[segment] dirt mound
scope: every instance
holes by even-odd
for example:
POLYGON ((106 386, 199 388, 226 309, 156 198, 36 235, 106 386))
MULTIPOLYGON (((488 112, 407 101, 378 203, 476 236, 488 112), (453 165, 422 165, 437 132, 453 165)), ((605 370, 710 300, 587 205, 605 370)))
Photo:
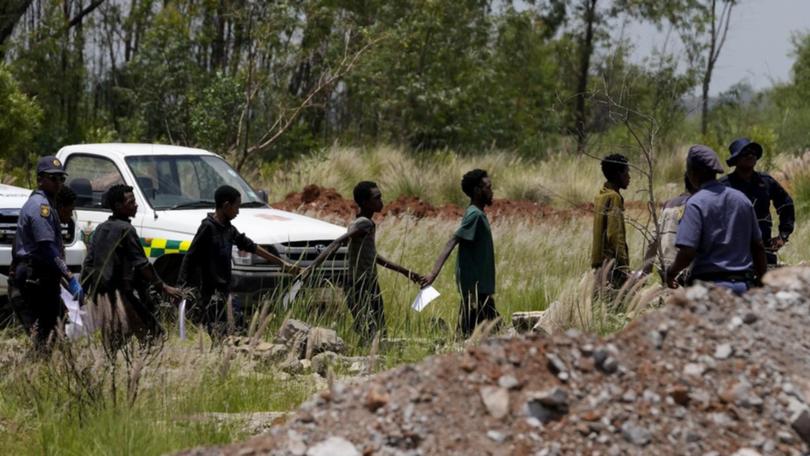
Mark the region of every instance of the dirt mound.
POLYGON ((326 188, 312 184, 307 186, 300 192, 289 193, 284 200, 271 204, 273 208, 294 212, 302 213, 313 212, 331 216, 341 219, 348 220, 355 216, 357 210, 354 202, 345 198, 333 188, 326 188))
MULTIPOLYGON (((354 217, 357 209, 353 201, 342 197, 335 189, 319 187, 313 184, 305 187, 302 191, 288 194, 284 200, 272 204, 274 208, 301 213, 312 213, 348 221, 354 217)), ((565 210, 557 209, 550 206, 523 200, 494 199, 492 206, 486 210, 493 221, 500 218, 539 218, 558 217, 567 218, 589 214, 589 210, 580 208, 565 210)), ((397 217, 407 215, 417 218, 435 218, 458 219, 463 215, 464 209, 454 204, 435 206, 416 197, 401 196, 387 204, 378 216, 379 220, 391 216, 397 217)))
POLYGON ((492 339, 457 354, 435 357, 376 375, 366 383, 349 387, 337 384, 306 402, 287 424, 243 443, 222 448, 193 450, 186 454, 201 455, 273 454, 278 455, 402 455, 489 454, 494 455, 617 454, 801 454, 810 442, 810 309, 810 268, 781 269, 766 277, 767 287, 737 298, 722 290, 697 286, 675 295, 667 306, 640 319, 614 337, 599 339, 572 331, 561 335, 492 339))

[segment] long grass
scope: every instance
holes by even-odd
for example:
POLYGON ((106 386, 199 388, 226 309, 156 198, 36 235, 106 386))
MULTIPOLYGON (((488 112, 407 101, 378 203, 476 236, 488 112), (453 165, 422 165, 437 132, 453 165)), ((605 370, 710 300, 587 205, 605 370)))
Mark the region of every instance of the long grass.
MULTIPOLYGON (((467 200, 460 188, 461 175, 474 168, 486 169, 492 177, 497 198, 507 198, 554 204, 559 207, 577 206, 591 202, 596 192, 604 182, 597 159, 589 156, 566 153, 553 154, 542 160, 534 160, 514 153, 497 151, 479 155, 463 156, 447 151, 428 154, 413 154, 394 147, 356 148, 334 146, 294 161, 268 163, 261 167, 256 178, 257 186, 267 190, 271 201, 281 200, 289 193, 299 191, 306 185, 313 184, 334 188, 348 198, 354 185, 361 180, 373 180, 378 183, 387 199, 392 200, 400 196, 414 196, 432 204, 452 203, 463 206, 467 200)), ((684 167, 684 150, 659 156, 655 168, 655 193, 658 198, 668 198, 681 192, 684 167)), ((646 177, 634 170, 630 187, 626 193, 630 199, 646 199, 646 177)))
MULTIPOLYGON (((507 323, 514 311, 547 309, 559 329, 574 327, 599 333, 613 332, 657 303, 657 278, 630 284, 611 298, 594 299, 594 275, 589 267, 592 221, 585 209, 603 182, 596 159, 558 155, 537 162, 504 151, 466 157, 447 152, 419 156, 389 147, 358 149, 335 147, 293 162, 265 165, 255 177, 259 187, 269 188, 273 201, 310 183, 333 187, 346 196, 358 180, 377 180, 387 201, 402 195, 415 196, 434 204, 466 204, 458 185, 462 173, 475 167, 487 168, 493 176, 496 198, 524 199, 566 208, 577 205, 581 209, 569 217, 533 218, 501 218, 492 220, 497 272, 496 308, 507 323)), ((158 363, 140 371, 141 392, 131 404, 124 400, 125 392, 107 392, 89 409, 80 407, 72 395, 52 385, 63 371, 55 360, 33 361, 27 357, 28 341, 16 330, 0 334, 0 454, 162 454, 183 448, 226 443, 246 437, 243 426, 206 419, 206 412, 235 413, 292 410, 324 384, 310 375, 290 377, 280 373, 277 365, 257 361, 249 354, 241 354, 225 349, 212 349, 207 335, 192 328, 188 341, 178 339, 174 320, 165 323, 170 333, 158 363)), ((389 339, 401 342, 364 345, 352 329, 352 321, 340 288, 321 283, 319 289, 305 290, 288 309, 282 306, 283 287, 256 306, 251 333, 256 341, 269 340, 286 318, 297 318, 314 325, 333 328, 346 341, 348 355, 382 354, 385 359, 373 367, 379 369, 417 360, 439 352, 458 350, 462 345, 455 332, 460 298, 454 283, 455 255, 451 257, 434 285, 442 295, 420 313, 409 308, 418 288, 400 275, 386 270, 379 270, 389 339)), ((414 219, 406 216, 382 220, 377 229, 377 249, 383 256, 421 273, 427 273, 460 221, 443 219, 414 219)), ((628 237, 632 269, 640 269, 646 240, 641 231, 632 227, 648 225, 649 215, 638 201, 646 201, 643 175, 633 171, 633 184, 625 193, 629 214, 628 237)), ((654 187, 658 202, 679 193, 682 185, 683 149, 657 160, 654 187)), ((799 162, 777 159, 775 163, 788 177, 780 177, 794 193, 802 216, 810 195, 810 160, 799 162)), ((810 228, 799 218, 795 234, 780 255, 783 261, 794 264, 805 260, 810 252, 810 228)), ((108 375, 92 349, 79 349, 89 375, 108 375)))

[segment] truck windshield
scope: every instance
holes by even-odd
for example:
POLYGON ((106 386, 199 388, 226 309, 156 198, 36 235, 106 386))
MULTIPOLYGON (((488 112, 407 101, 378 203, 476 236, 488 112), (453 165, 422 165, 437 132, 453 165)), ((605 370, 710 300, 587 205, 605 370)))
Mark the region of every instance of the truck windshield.
POLYGON ((223 160, 215 156, 195 155, 161 156, 127 156, 126 161, 136 178, 137 185, 152 207, 157 210, 176 209, 214 208, 214 192, 220 185, 229 185, 239 190, 242 196, 242 204, 249 207, 265 206, 254 190, 246 183, 242 177, 223 160))

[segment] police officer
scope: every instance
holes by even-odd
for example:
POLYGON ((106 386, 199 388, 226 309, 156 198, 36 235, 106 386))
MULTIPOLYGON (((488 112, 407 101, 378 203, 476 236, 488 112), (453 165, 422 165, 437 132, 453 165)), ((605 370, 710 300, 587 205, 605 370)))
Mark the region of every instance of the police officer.
POLYGON ((745 194, 753 204, 766 250, 767 263, 774 266, 777 262, 776 252, 786 243, 794 228, 795 216, 793 200, 780 184, 772 177, 766 173, 755 171, 756 162, 763 156, 763 149, 761 145, 746 138, 741 138, 732 142, 729 147, 731 154, 726 162, 730 166, 735 167, 734 171, 720 179, 720 183, 738 190, 745 194), (779 227, 777 236, 771 237, 771 228, 773 224, 770 208, 772 202, 779 217, 779 227))
POLYGON ((69 270, 62 256, 63 244, 61 233, 61 224, 53 203, 54 199, 63 186, 66 176, 62 163, 55 156, 46 156, 39 159, 37 166, 38 189, 32 193, 21 210, 17 226, 13 261, 15 265, 14 286, 21 293, 22 305, 19 314, 24 327, 32 336, 36 349, 45 349, 48 341, 64 311, 63 304, 60 297, 60 281, 63 277, 67 281, 70 293, 76 298, 80 298, 82 291, 78 280, 69 270))
POLYGON ((676 288, 678 274, 692 263, 690 281, 699 280, 710 282, 739 294, 745 293, 752 284, 759 282, 766 270, 766 261, 762 235, 751 203, 743 193, 720 184, 716 179, 717 174, 724 171, 714 150, 704 145, 696 145, 690 148, 687 159, 687 174, 694 187, 698 189, 687 201, 683 216, 678 226, 675 244, 678 252, 666 275, 669 287, 676 288))

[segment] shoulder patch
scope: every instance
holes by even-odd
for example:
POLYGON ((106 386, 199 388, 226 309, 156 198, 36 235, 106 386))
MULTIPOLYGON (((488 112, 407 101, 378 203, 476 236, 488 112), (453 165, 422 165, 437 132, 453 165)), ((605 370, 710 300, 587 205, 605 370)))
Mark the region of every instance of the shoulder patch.
POLYGON ((46 218, 49 217, 50 213, 50 209, 49 205, 43 204, 41 205, 40 206, 40 214, 41 216, 46 218))

